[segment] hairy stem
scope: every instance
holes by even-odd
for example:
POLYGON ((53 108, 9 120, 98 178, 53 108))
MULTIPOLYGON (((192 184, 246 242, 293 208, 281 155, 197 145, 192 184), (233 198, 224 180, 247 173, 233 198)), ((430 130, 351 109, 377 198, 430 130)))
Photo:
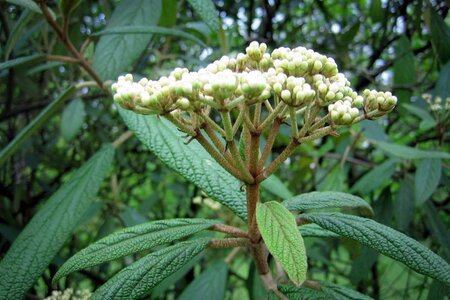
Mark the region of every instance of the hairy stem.
POLYGON ((226 248, 243 247, 248 245, 248 239, 242 238, 227 238, 225 239, 215 239, 211 240, 208 244, 208 247, 213 248, 226 248))
POLYGON ((239 237, 248 239, 249 237, 248 233, 236 227, 228 225, 222 224, 216 224, 209 228, 209 230, 225 233, 236 237, 239 237))

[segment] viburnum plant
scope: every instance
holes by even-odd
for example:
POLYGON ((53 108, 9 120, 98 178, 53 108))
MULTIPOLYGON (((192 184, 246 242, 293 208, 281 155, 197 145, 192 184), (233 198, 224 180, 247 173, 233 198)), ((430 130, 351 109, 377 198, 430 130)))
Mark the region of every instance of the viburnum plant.
MULTIPOLYGON (((370 219, 374 212, 366 201, 356 196, 338 192, 314 192, 300 195, 281 202, 272 201, 263 203, 260 198, 261 183, 272 175, 300 144, 338 133, 339 128, 352 125, 363 120, 380 118, 395 107, 397 100, 391 93, 366 90, 360 95, 350 87, 350 83, 338 69, 333 59, 305 48, 278 48, 267 54, 267 46, 253 41, 245 51, 232 58, 225 56, 204 68, 194 72, 181 67, 155 81, 143 77, 136 82, 131 74, 120 76, 112 86, 115 101, 122 107, 137 114, 158 115, 157 123, 166 124, 163 118, 174 124, 184 134, 179 137, 186 144, 199 143, 210 156, 199 155, 198 160, 203 160, 205 173, 196 183, 223 179, 206 171, 213 163, 212 158, 226 171, 241 182, 241 188, 245 191, 246 203, 244 211, 239 198, 222 202, 248 223, 246 229, 224 224, 220 220, 190 219, 160 220, 124 229, 100 240, 81 251, 67 261, 59 270, 54 279, 56 281, 72 272, 141 251, 157 249, 119 272, 93 294, 92 299, 138 299, 148 294, 160 282, 183 267, 192 259, 208 248, 245 248, 253 259, 269 297, 287 299, 313 298, 362 299, 369 297, 340 286, 314 280, 307 272, 307 252, 302 238, 312 236, 328 237, 341 236, 353 239, 403 263, 417 272, 436 278, 448 285, 450 281, 449 265, 444 260, 421 244, 403 234, 370 219), (270 161, 272 149, 283 124, 290 127, 290 140, 278 156, 270 161), (182 242, 178 241, 204 230, 226 233, 226 238, 193 237, 182 242), (269 262, 271 255, 283 271, 275 277, 269 262), (335 211, 344 207, 347 214, 335 211), (334 209, 330 213, 323 209, 334 209)), ((239 186, 230 185, 230 198, 239 193, 239 186)), ((161 125, 171 135, 170 127, 161 125)), ((218 198, 210 188, 211 198, 218 198)), ((152 129, 139 127, 138 132, 152 129)), ((184 164, 180 161, 173 164, 184 164)))

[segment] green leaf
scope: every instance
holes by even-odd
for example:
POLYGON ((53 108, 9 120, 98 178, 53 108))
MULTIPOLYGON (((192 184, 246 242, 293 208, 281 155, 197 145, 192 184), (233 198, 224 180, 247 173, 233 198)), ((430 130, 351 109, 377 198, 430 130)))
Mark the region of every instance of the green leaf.
POLYGON ((450 154, 445 152, 433 151, 423 150, 406 146, 396 144, 392 143, 382 142, 376 142, 375 145, 381 150, 385 152, 390 155, 404 159, 416 159, 431 158, 435 158, 450 159, 450 154))
POLYGON ((358 286, 363 280, 363 282, 367 280, 370 273, 372 267, 376 262, 378 258, 378 253, 374 250, 368 247, 362 246, 360 252, 360 253, 357 257, 353 257, 353 261, 351 270, 349 276, 350 281, 353 285, 358 286))
POLYGON ((412 90, 404 87, 411 86, 415 85, 416 77, 414 55, 411 48, 411 44, 408 38, 404 34, 397 40, 396 51, 396 58, 394 64, 394 85, 400 87, 395 89, 395 93, 399 100, 399 103, 408 103, 412 95, 412 90))
POLYGON ((404 103, 401 105, 411 113, 415 115, 421 119, 421 120, 426 121, 432 122, 435 121, 433 117, 425 110, 417 106, 410 104, 404 103))
POLYGON ((0 264, 0 299, 22 299, 28 290, 41 275, 70 236, 89 208, 112 162, 114 154, 114 149, 112 145, 106 145, 70 177, 70 179, 57 190, 36 214, 23 230, 13 244, 0 264))
POLYGON ((289 211, 304 211, 314 209, 339 208, 350 208, 357 209, 362 215, 369 216, 373 216, 373 211, 371 207, 364 199, 347 193, 337 192, 312 192, 299 195, 287 200, 282 203, 289 211))
POLYGON ((164 27, 173 27, 176 25, 177 17, 177 0, 164 0, 162 4, 162 8, 161 17, 158 25, 164 27))
POLYGON ((220 300, 224 299, 228 272, 228 265, 223 261, 217 261, 211 265, 194 280, 194 281, 190 283, 178 298, 178 300, 206 299, 211 300, 220 300))
POLYGON ((345 168, 342 168, 338 166, 337 166, 330 170, 324 170, 327 172, 321 176, 326 176, 323 181, 317 184, 317 189, 320 191, 342 191, 346 189, 346 185, 345 180, 346 176, 346 172, 345 168))
POLYGON ((283 199, 287 199, 293 197, 293 195, 283 183, 279 178, 274 175, 271 175, 265 180, 261 183, 261 186, 268 191, 274 195, 283 199))
POLYGON ((20 6, 21 6, 30 10, 37 13, 42 14, 42 13, 37 3, 31 0, 7 0, 7 2, 20 6))
POLYGON ((356 240, 362 244, 372 248, 387 256, 403 263, 412 269, 417 272, 437 279, 450 286, 450 267, 446 261, 436 254, 415 240, 391 228, 372 220, 356 216, 337 213, 309 213, 301 216, 306 220, 317 224, 321 227, 339 234, 348 238, 356 240))
POLYGON ((431 40, 433 48, 438 58, 442 65, 444 65, 449 61, 450 57, 450 28, 438 13, 432 8, 428 7, 425 12, 425 20, 431 34, 431 40))
POLYGON ((339 235, 335 233, 328 230, 326 230, 322 228, 316 224, 305 224, 300 226, 299 225, 299 229, 301 234, 303 238, 310 237, 339 237, 339 235))
POLYGON ((257 270, 256 266, 254 262, 252 262, 249 267, 247 279, 246 284, 247 289, 250 299, 255 300, 262 299, 266 299, 267 293, 267 292, 263 284, 260 276, 257 270))
MULTIPOLYGON (((127 71, 146 48, 152 36, 151 34, 119 34, 117 35, 110 35, 102 36, 95 49, 93 60, 93 66, 103 80, 114 79, 122 72, 127 71)), ((161 10, 161 0, 136 0, 132 1, 123 1, 119 2, 112 15, 105 30, 113 30, 114 28, 126 26, 149 26, 156 25, 159 21, 161 10)))
POLYGON ((85 116, 84 102, 79 98, 75 98, 77 99, 72 100, 69 104, 64 110, 62 114, 61 123, 61 133, 64 138, 68 141, 72 139, 78 132, 81 128, 83 124, 85 116))
POLYGON ((21 14, 19 19, 15 22, 8 39, 7 43, 5 47, 5 60, 8 60, 11 53, 12 52, 17 41, 21 36, 26 25, 31 19, 33 17, 33 13, 30 9, 26 9, 21 14))
POLYGON ((113 28, 100 31, 91 35, 94 36, 122 34, 128 35, 133 34, 155 34, 175 36, 187 39, 192 41, 198 44, 203 47, 207 47, 207 45, 202 41, 195 36, 186 32, 177 29, 167 28, 156 26, 118 26, 113 28))
POLYGON ((397 192, 395 203, 395 207, 394 211, 398 229, 404 232, 408 232, 409 226, 414 216, 414 181, 408 177, 401 180, 400 183, 399 189, 397 192))
POLYGON ((377 23, 382 21, 383 19, 383 10, 381 0, 371 0, 369 10, 370 16, 373 22, 377 23))
POLYGON ((22 146, 32 134, 42 127, 60 108, 67 98, 68 99, 75 91, 75 87, 70 87, 60 96, 52 102, 37 116, 23 129, 20 132, 0 153, 0 166, 22 146))
POLYGON ((209 239, 197 239, 192 241, 182 242, 177 244, 160 250, 150 254, 141 259, 122 270, 93 293, 91 300, 102 299, 114 299, 118 300, 123 299, 140 299, 151 291, 156 285, 175 272, 180 269, 200 253, 207 247, 209 239))
POLYGON ((156 246, 165 244, 193 234, 208 228, 215 224, 219 223, 218 221, 201 219, 174 219, 172 220, 164 220, 151 222, 123 229, 108 236, 90 245, 73 256, 59 269, 53 280, 54 282, 71 273, 79 270, 84 269, 134 253, 150 249, 156 246))
POLYGON ((21 57, 3 62, 4 63, 0 63, 0 71, 1 71, 18 66, 29 63, 34 63, 42 61, 45 59, 45 55, 41 54, 35 54, 27 56, 21 57))
POLYGON ((358 34, 361 23, 359 20, 347 28, 342 34, 341 32, 339 39, 338 39, 342 44, 347 45, 354 41, 357 34, 358 34))
POLYGON ((388 159, 388 160, 377 166, 371 170, 359 179, 351 189, 352 192, 359 192, 365 194, 369 193, 375 189, 389 182, 389 180, 394 173, 398 163, 398 159, 388 159))
POLYGON ((212 198, 230 209, 244 220, 247 216, 246 199, 245 195, 241 190, 241 183, 224 170, 196 141, 192 141, 187 145, 184 144, 183 134, 179 131, 167 120, 153 116, 149 116, 139 115, 133 112, 118 108, 121 115, 128 127, 135 133, 136 137, 162 161, 168 166, 194 184, 198 186, 212 198))
POLYGON ((420 205, 424 203, 434 192, 439 184, 441 176, 442 164, 441 159, 424 159, 420 161, 415 173, 415 199, 416 203, 420 205))
POLYGON ((216 32, 220 30, 221 24, 218 15, 213 2, 210 0, 188 0, 188 1, 195 11, 200 17, 212 30, 216 32))
POLYGON ((324 300, 332 299, 337 300, 368 300, 373 299, 362 294, 358 292, 339 285, 322 282, 319 282, 320 286, 320 289, 316 289, 305 287, 297 287, 285 285, 281 285, 277 288, 291 300, 301 300, 305 299, 324 300))
POLYGON ((279 262, 291 280, 296 284, 301 284, 306 280, 307 264, 307 258, 304 243, 301 235, 297 227, 295 218, 283 205, 274 201, 264 203, 258 203, 256 211, 256 218, 259 229, 267 247, 270 252, 279 262))
POLYGON ((434 90, 434 94, 435 96, 439 96, 444 99, 448 97, 450 97, 450 85, 447 83, 450 82, 450 62, 448 62, 441 70, 439 77, 434 90))

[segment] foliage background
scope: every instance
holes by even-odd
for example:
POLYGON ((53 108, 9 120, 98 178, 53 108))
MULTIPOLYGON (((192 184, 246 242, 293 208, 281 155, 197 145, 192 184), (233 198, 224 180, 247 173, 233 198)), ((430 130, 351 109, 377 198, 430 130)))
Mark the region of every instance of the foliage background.
MULTIPOLYGON (((156 79, 178 66, 197 69, 228 53, 232 55, 242 51, 251 40, 266 42, 270 48, 304 46, 335 58, 341 71, 345 73, 357 90, 368 88, 393 91, 399 98, 399 106, 387 118, 354 126, 337 137, 324 139, 317 143, 302 145, 277 174, 282 182, 272 183, 275 194, 264 191, 265 200, 280 199, 281 195, 330 190, 350 192, 363 196, 376 210, 375 219, 415 238, 448 260, 450 256, 449 233, 449 161, 393 145, 402 145, 418 149, 448 152, 448 108, 445 103, 450 94, 450 31, 447 17, 449 8, 446 1, 331 1, 262 0, 214 1, 218 16, 208 14, 206 1, 137 0, 133 1, 82 1, 69 16, 69 37, 78 50, 89 36, 92 41, 83 54, 102 75, 102 80, 109 80, 126 71, 156 79), (156 25, 190 34, 190 39, 178 36, 174 30, 168 34, 142 34, 132 42, 124 35, 109 35, 120 40, 119 47, 102 42, 94 34, 115 23, 126 25, 156 25), (442 109, 433 112, 422 96, 426 92, 442 98, 442 109)), ((86 87, 65 101, 0 167, 0 258, 5 254, 14 239, 44 203, 70 176, 71 172, 81 166, 105 143, 113 141, 127 130, 110 98, 98 89, 86 87)), ((52 291, 51 278, 66 259, 94 241, 120 228, 162 218, 189 217, 221 218, 237 226, 244 225, 225 208, 220 208, 199 189, 166 167, 133 136, 117 149, 113 165, 94 202, 66 244, 26 296, 31 299, 44 297, 52 291)), ((72 84, 92 79, 78 64, 56 61, 50 57, 32 55, 67 55, 67 51, 39 13, 23 5, 26 1, 0 1, 0 100, 0 142, 2 149, 53 100, 72 84), (9 67, 7 61, 31 56, 31 60, 9 67)), ((349 240, 311 238, 306 241, 311 277, 350 286, 377 299, 442 299, 446 292, 442 285, 349 240)), ((246 256, 238 254, 230 263, 228 274, 222 272, 215 280, 226 282, 226 299, 255 298, 259 284, 253 277, 254 269, 244 262, 246 256)), ((164 282, 152 295, 154 299, 174 297, 182 292, 192 279, 215 260, 229 253, 208 253, 178 277, 164 282)), ((135 258, 128 258, 70 276, 61 288, 93 289, 135 258)), ((58 16, 58 3, 49 0, 49 5, 58 16)))

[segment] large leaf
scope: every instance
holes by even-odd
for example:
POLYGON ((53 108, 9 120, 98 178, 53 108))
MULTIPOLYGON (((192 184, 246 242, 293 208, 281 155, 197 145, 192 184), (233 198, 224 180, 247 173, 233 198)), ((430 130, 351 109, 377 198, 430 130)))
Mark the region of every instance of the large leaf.
POLYGON ((339 237, 339 235, 335 233, 328 230, 324 229, 316 224, 310 223, 312 224, 306 224, 299 226, 299 229, 301 234, 303 238, 310 237, 339 237))
POLYGON ((188 1, 195 11, 210 28, 214 31, 219 31, 220 27, 220 21, 218 17, 218 14, 215 8, 214 3, 210 0, 188 0, 188 1))
POLYGON ((358 192, 366 194, 383 185, 387 183, 395 171, 398 161, 399 160, 393 159, 389 159, 371 170, 358 180, 352 188, 351 191, 354 192, 358 192))
POLYGON ((155 34, 175 36, 187 39, 192 41, 204 47, 208 46, 202 41, 195 36, 181 30, 171 28, 167 28, 156 26, 118 26, 113 28, 100 31, 93 34, 93 36, 105 35, 118 34, 124 34, 128 35, 133 34, 155 34))
POLYGON ((178 298, 178 300, 206 299, 211 300, 220 300, 224 299, 228 272, 228 265, 223 261, 217 261, 211 265, 203 272, 191 283, 187 287, 178 298))
POLYGON ((434 9, 430 7, 428 7, 425 12, 425 20, 431 34, 431 41, 435 52, 438 58, 442 65, 446 64, 450 59, 450 27, 434 9))
POLYGON ((415 174, 415 200, 418 205, 423 204, 434 192, 439 184, 441 176, 442 163, 440 159, 424 159, 420 161, 415 174))
MULTIPOLYGON (((401 35, 397 41, 396 50, 395 49, 397 58, 396 57, 394 64, 394 85, 399 86, 411 86, 415 84, 416 78, 414 55, 411 48, 411 44, 409 40, 405 35, 401 35)), ((396 88, 395 93, 399 100, 399 103, 408 103, 412 95, 412 91, 410 89, 400 88, 396 88)))
MULTIPOLYGON (((114 79, 122 72, 126 71, 130 67, 146 48, 151 38, 151 34, 119 34, 115 35, 110 35, 102 36, 96 47, 93 59, 93 66, 103 80, 114 79)), ((148 26, 157 25, 160 17, 161 9, 161 0, 136 0, 132 1, 122 1, 118 3, 105 30, 112 30, 115 28, 125 26, 148 26)))
POLYGON ((423 150, 402 145, 392 143, 382 142, 376 142, 376 147, 390 155, 404 159, 416 159, 431 158, 435 158, 450 159, 450 154, 445 152, 435 151, 423 150))
POLYGON ((198 142, 192 141, 187 145, 184 144, 183 134, 174 127, 171 123, 164 119, 153 116, 147 116, 141 115, 119 108, 120 114, 129 128, 133 131, 140 141, 154 153, 160 160, 206 192, 208 196, 229 208, 241 218, 246 219, 247 216, 245 194, 241 191, 241 183, 224 170, 202 147, 198 142))
POLYGON ((256 218, 259 229, 266 245, 271 254, 277 259, 291 280, 297 284, 301 284, 306 280, 307 260, 304 243, 301 235, 297 227, 295 218, 283 205, 274 201, 264 203, 258 203, 256 211, 256 218))
POLYGON ((150 249, 156 246, 165 244, 193 234, 205 229, 220 222, 214 220, 196 219, 175 219, 171 220, 164 220, 151 222, 127 228, 114 233, 88 246, 69 259, 58 271, 54 278, 55 281, 75 271, 87 268, 109 261, 134 253, 150 249))
POLYGON ((21 299, 32 285, 42 274, 69 237, 90 206, 111 163, 114 155, 114 148, 110 145, 106 145, 95 155, 71 176, 67 182, 53 194, 27 225, 13 244, 0 264, 0 299, 21 299))
POLYGON ((398 227, 398 229, 404 232, 408 232, 409 226, 414 216, 414 181, 408 177, 401 180, 399 188, 397 192, 395 203, 395 208, 394 212, 396 220, 398 227))
POLYGON ((24 144, 30 136, 40 128, 60 109, 62 105, 75 91, 75 87, 70 87, 60 96, 52 102, 37 116, 23 129, 20 132, 0 153, 0 166, 24 144))
POLYGON ((430 250, 418 242, 407 236, 391 228, 372 220, 356 216, 337 213, 311 213, 302 215, 305 220, 318 224, 321 227, 357 241, 378 251, 383 254, 403 263, 415 271, 422 274, 432 277, 450 285, 450 266, 446 261, 430 250))
POLYGON ((283 204, 288 210, 293 211, 304 211, 314 209, 339 208, 349 208, 356 209, 362 214, 368 216, 373 216, 373 212, 371 207, 366 201, 361 198, 347 193, 337 192, 312 192, 308 193, 305 193, 284 201, 283 204))
POLYGON ((140 299, 151 291, 152 288, 169 276, 181 268, 200 253, 207 247, 209 239, 197 239, 191 241, 183 242, 160 250, 150 254, 141 259, 122 270, 109 280, 97 290, 96 290, 91 299, 92 300, 114 299, 118 300, 123 299, 140 299))
POLYGON ((67 140, 71 140, 78 132, 81 128, 84 122, 85 114, 84 104, 82 100, 77 98, 70 102, 64 110, 62 114, 61 121, 61 133, 63 137, 67 140))

